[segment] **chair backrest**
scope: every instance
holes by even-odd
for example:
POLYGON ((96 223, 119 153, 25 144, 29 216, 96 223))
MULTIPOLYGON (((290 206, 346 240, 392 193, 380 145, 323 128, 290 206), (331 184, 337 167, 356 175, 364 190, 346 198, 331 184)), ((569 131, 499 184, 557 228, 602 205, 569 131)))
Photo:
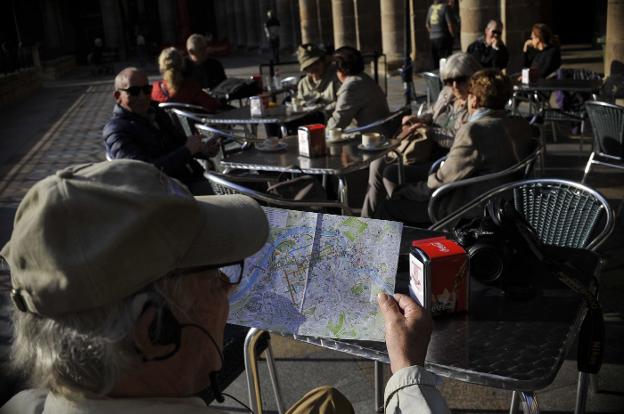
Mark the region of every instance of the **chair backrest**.
MULTIPOLYGON (((349 206, 338 202, 324 201, 298 201, 280 198, 273 195, 254 190, 243 185, 245 181, 249 182, 249 177, 243 177, 229 176, 210 171, 206 171, 204 175, 210 182, 214 192, 217 194, 243 194, 255 199, 260 202, 273 206, 303 210, 330 208, 340 209, 347 215, 353 215, 353 212, 349 206)), ((257 182, 256 178, 253 182, 257 182)))
POLYGON ((200 119, 202 115, 209 115, 209 112, 203 107, 195 105, 175 102, 159 103, 159 108, 163 109, 169 116, 171 121, 181 134, 188 137, 194 133, 193 125, 200 119))
POLYGON ((490 199, 512 194, 515 207, 531 225, 542 242, 551 245, 580 248, 595 250, 606 240, 613 230, 614 226, 614 214, 606 199, 597 191, 585 185, 568 180, 556 179, 529 179, 502 185, 479 196, 452 214, 431 226, 431 229, 442 229, 454 222, 478 206, 490 199))
POLYGON ((585 107, 592 127, 592 131, 594 139, 594 152, 616 158, 620 160, 624 159, 624 107, 604 102, 594 101, 585 102, 585 107))
POLYGON ((441 91, 443 87, 443 84, 439 74, 431 72, 423 72, 422 75, 425 80, 427 88, 427 95, 428 105, 431 107, 436 102, 441 91))
POLYGON ((392 138, 400 128, 402 119, 408 112, 409 108, 405 107, 402 107, 384 118, 373 122, 369 124, 345 130, 344 133, 365 132, 380 132, 387 139, 392 138))
POLYGON ((504 170, 493 173, 470 178, 446 184, 443 185, 434 191, 428 204, 428 216, 433 224, 457 210, 463 209, 464 205, 477 195, 482 193, 503 183, 517 180, 528 177, 533 171, 533 166, 544 148, 536 141, 534 141, 533 151, 525 158, 514 165, 504 170))

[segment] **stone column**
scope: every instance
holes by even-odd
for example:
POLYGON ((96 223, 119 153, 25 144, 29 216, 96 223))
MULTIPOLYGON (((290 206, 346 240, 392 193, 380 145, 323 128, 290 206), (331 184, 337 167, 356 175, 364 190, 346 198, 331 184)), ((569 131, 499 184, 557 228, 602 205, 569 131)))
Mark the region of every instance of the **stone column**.
POLYGON ((123 41, 124 37, 124 30, 120 13, 119 2, 115 0, 100 0, 100 5, 102 14, 102 18, 104 35, 104 45, 105 47, 119 50, 119 58, 125 58, 125 46, 123 41))
POLYGON ((426 29, 425 23, 428 9, 431 3, 418 0, 410 0, 411 5, 410 8, 411 16, 412 56, 414 71, 419 72, 431 69, 432 65, 430 47, 429 35, 426 29))
POLYGON ((332 6, 330 2, 325 0, 316 0, 317 13, 318 17, 319 35, 321 44, 325 46, 334 45, 333 19, 332 6))
POLYGON ((522 66, 522 48, 530 33, 531 26, 538 21, 539 7, 539 0, 501 0, 501 9, 500 18, 504 26, 503 39, 510 53, 510 62, 507 68, 507 73, 512 74, 520 71, 522 66))
POLYGON ((300 23, 302 43, 321 43, 319 19, 317 8, 317 0, 299 0, 300 23))
POLYGON ((237 43, 236 21, 235 14, 235 6, 233 0, 224 0, 224 4, 227 22, 227 37, 229 41, 233 48, 235 48, 237 43))
POLYGON ((228 37, 228 30, 227 11, 226 6, 224 0, 215 0, 214 6, 214 10, 216 22, 217 29, 213 39, 218 40, 224 39, 228 37))
POLYGON ((334 46, 337 49, 343 46, 350 46, 357 47, 357 43, 355 27, 354 5, 352 0, 332 0, 333 27, 334 37, 334 46))
POLYGON ((363 53, 369 53, 376 52, 381 53, 382 46, 381 33, 380 0, 354 0, 354 14, 356 21, 357 48, 363 53))
MULTIPOLYGON (((158 7, 161 29, 161 45, 174 45, 176 41, 176 27, 177 27, 175 10, 176 4, 171 0, 158 0, 158 7)), ((118 2, 114 0, 100 0, 101 2, 105 2, 113 4, 118 4, 118 2)), ((121 18, 117 18, 120 25, 121 23, 121 18)))
POLYGON ((292 0, 276 0, 276 16, 280 23, 280 49, 291 51, 293 50, 294 42, 293 36, 294 30, 292 23, 292 14, 291 12, 292 0))
MULTIPOLYGON (((463 0, 460 7, 461 29, 461 48, 464 50, 481 35, 488 21, 492 19, 500 19, 499 0, 463 0)), ((515 0, 506 3, 515 3, 515 0)))
POLYGON ((236 25, 236 44, 240 47, 245 47, 246 43, 246 35, 245 9, 245 0, 232 0, 234 3, 234 9, 236 25))
POLYGON ((610 72, 610 66, 613 59, 624 63, 624 0, 609 0, 607 6, 607 16, 606 39, 604 58, 604 70, 605 76, 609 76, 610 72))
POLYGON ((381 23, 382 45, 382 50, 387 59, 389 69, 394 69, 401 66, 403 62, 404 32, 404 0, 381 0, 380 7, 381 23))
POLYGON ((260 42, 261 38, 259 36, 261 28, 260 20, 259 22, 258 18, 259 10, 259 5, 257 1, 245 2, 246 39, 247 39, 246 43, 248 48, 256 49, 260 46, 260 42))
MULTIPOLYGON (((45 39, 43 43, 47 48, 54 49, 61 47, 61 40, 59 24, 58 1, 45 1, 41 3, 43 8, 42 12, 43 16, 45 39)), ((94 39, 89 39, 92 48, 94 39)))

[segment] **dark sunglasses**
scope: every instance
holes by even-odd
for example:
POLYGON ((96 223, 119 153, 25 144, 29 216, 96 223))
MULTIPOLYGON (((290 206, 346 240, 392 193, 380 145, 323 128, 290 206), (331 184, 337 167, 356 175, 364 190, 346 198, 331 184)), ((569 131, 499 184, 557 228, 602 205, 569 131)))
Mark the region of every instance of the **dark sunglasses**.
POLYGON ((499 35, 499 37, 502 33, 501 31, 492 31, 493 36, 494 35, 499 35))
POLYGON ((241 282, 244 271, 244 260, 233 264, 213 265, 198 266, 178 269, 173 270, 168 273, 167 276, 179 276, 203 272, 205 271, 218 269, 223 280, 225 282, 230 285, 237 285, 241 282))
POLYGON ((464 76, 459 76, 461 77, 451 78, 446 78, 448 79, 444 80, 444 84, 447 86, 451 86, 455 82, 459 84, 460 83, 466 82, 468 79, 468 77, 464 76))
POLYGON ((150 97, 152 89, 152 85, 146 85, 144 86, 132 86, 128 88, 122 89, 118 89, 118 91, 123 91, 127 93, 131 96, 138 96, 140 92, 144 92, 142 93, 150 97))

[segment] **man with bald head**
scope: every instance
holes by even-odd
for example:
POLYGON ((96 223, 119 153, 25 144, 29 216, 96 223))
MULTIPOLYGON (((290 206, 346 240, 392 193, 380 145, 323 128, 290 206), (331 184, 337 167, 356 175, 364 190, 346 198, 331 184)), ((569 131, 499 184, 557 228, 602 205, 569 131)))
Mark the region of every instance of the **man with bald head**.
POLYGON ((507 48, 502 39, 503 23, 499 20, 490 20, 486 26, 483 36, 479 37, 476 41, 469 45, 466 52, 471 55, 480 63, 483 68, 505 69, 509 61, 509 56, 507 48))
POLYGON ((116 102, 113 115, 104 128, 103 137, 108 157, 114 159, 122 158, 139 160, 153 164, 167 175, 183 182, 194 195, 212 194, 212 190, 208 181, 203 177, 204 169, 195 158, 213 157, 218 150, 218 141, 209 144, 203 143, 199 134, 186 137, 179 133, 171 122, 167 114, 161 110, 150 100, 151 86, 145 73, 135 67, 129 67, 122 70, 115 78, 113 95, 116 102))

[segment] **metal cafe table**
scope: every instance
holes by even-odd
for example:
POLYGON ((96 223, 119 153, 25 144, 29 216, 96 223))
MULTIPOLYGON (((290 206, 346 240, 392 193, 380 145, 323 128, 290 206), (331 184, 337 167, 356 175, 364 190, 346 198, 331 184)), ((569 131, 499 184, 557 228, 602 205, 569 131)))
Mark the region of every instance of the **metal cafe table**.
POLYGON ((518 95, 528 95, 542 93, 549 94, 555 91, 563 91, 573 93, 588 93, 595 96, 598 95, 603 84, 602 80, 563 79, 562 79, 540 79, 528 84, 518 83, 514 84, 513 103, 513 108, 517 108, 517 103, 518 95))
MULTIPOLYGON (((441 376, 475 384, 507 390, 518 391, 525 413, 540 413, 534 392, 551 384, 575 340, 586 310, 582 297, 555 283, 546 287, 531 299, 509 299, 498 288, 482 286, 472 283, 469 313, 436 318, 425 363, 427 369, 441 376)), ((384 363, 389 363, 385 342, 342 340, 279 333, 296 340, 384 363)), ((407 293, 409 274, 408 256, 412 240, 434 236, 440 233, 404 226, 395 292, 407 293)), ((383 410, 383 372, 376 369, 375 376, 376 389, 382 393, 375 396, 376 408, 383 410)), ((591 263, 592 268, 598 268, 598 263, 591 263)), ((257 397, 250 388, 250 397, 257 397)), ((512 400, 513 408, 519 403, 512 400)))
POLYGON ((299 174, 301 173, 326 176, 336 176, 338 180, 338 187, 339 201, 348 206, 348 189, 345 175, 351 172, 366 168, 371 162, 384 156, 395 148, 398 143, 390 143, 381 149, 373 151, 367 151, 357 148, 361 141, 356 138, 335 143, 327 144, 327 153, 324 157, 310 158, 299 155, 297 136, 289 136, 279 141, 285 144, 285 148, 281 151, 267 152, 252 148, 225 155, 220 163, 227 171, 235 169, 254 170, 299 174))

